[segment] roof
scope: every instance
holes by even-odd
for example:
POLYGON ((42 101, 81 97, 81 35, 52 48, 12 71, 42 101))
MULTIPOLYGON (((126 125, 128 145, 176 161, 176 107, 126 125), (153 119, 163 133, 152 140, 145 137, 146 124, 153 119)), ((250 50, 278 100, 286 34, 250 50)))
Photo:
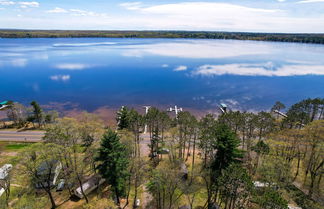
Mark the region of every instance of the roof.
POLYGON ((55 171, 55 168, 56 170, 57 164, 60 162, 57 160, 53 160, 49 161, 45 161, 41 163, 37 170, 38 175, 45 175, 49 173, 49 172, 53 172, 54 175, 55 171), (48 170, 51 168, 51 171, 48 170))
POLYGON ((0 103, 0 105, 5 105, 9 102, 8 101, 4 101, 0 103))
POLYGON ((0 168, 0 179, 4 179, 8 176, 9 172, 12 168, 12 165, 10 164, 5 164, 4 166, 0 168))
POLYGON ((223 103, 219 104, 222 106, 220 107, 227 108, 227 105, 223 103))

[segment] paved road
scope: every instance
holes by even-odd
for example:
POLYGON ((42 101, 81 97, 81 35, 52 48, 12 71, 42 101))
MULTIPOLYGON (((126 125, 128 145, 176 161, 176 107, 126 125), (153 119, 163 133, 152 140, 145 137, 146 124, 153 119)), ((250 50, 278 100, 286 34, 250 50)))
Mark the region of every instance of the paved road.
POLYGON ((0 131, 0 141, 15 141, 19 142, 21 141, 32 142, 36 142, 41 141, 43 136, 44 136, 44 132, 40 131, 25 131, 21 132, 13 131, 0 131))

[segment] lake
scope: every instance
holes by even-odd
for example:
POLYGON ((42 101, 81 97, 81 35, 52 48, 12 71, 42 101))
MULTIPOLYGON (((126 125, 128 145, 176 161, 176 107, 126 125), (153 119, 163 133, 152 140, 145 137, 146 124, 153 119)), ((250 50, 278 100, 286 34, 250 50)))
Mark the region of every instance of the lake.
POLYGON ((56 39, 44 38, 42 39, 0 39, 0 100, 12 100, 26 104, 34 99, 43 105, 68 104, 72 107, 93 111, 104 106, 115 108, 125 105, 132 106, 153 105, 164 108, 176 105, 184 108, 205 111, 216 111, 219 103, 226 103, 231 109, 250 110, 269 109, 277 100, 289 105, 305 98, 324 97, 324 45, 318 45, 291 43, 226 40, 158 39, 123 39, 101 38, 62 38, 56 39))

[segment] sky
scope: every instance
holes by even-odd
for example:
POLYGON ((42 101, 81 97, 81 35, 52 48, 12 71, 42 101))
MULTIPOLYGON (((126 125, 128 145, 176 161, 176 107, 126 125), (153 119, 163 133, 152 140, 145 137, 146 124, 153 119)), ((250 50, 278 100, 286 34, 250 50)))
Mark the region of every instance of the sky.
POLYGON ((150 1, 146 0, 140 1, 106 0, 32 0, 0 0, 0 28, 7 29, 60 29, 83 30, 177 30, 200 31, 226 31, 249 32, 268 32, 291 33, 324 33, 324 0, 216 0, 212 1, 184 0, 158 0, 150 1))

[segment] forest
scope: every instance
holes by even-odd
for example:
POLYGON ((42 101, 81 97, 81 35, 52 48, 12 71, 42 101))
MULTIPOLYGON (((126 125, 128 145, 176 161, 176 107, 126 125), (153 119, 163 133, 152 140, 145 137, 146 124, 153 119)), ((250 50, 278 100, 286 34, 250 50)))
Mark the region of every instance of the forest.
POLYGON ((320 44, 324 44, 324 34, 303 34, 281 33, 261 33, 239 32, 223 32, 189 31, 122 31, 102 30, 98 31, 94 30, 18 30, 0 29, 0 37, 3 38, 68 38, 91 37, 119 38, 180 38, 203 39, 224 39, 247 40, 266 41, 289 42, 307 43, 320 44))
POLYGON ((116 125, 109 127, 96 115, 85 112, 77 118, 64 117, 54 111, 44 111, 40 105, 34 100, 29 107, 13 102, 7 110, 8 121, 0 126, 5 130, 16 127, 43 130, 44 136, 41 142, 15 145, 15 156, 12 152, 13 144, 0 143, 0 166, 10 162, 13 166, 9 176, 0 181, 6 193, 0 199, 0 208, 98 208, 207 209, 239 209, 244 208, 259 209, 284 209, 288 208, 319 209, 324 207, 324 184, 322 179, 324 171, 324 98, 304 99, 288 108, 278 100, 269 111, 252 112, 232 111, 228 110, 219 115, 209 114, 199 118, 186 111, 180 112, 175 116, 168 112, 151 106, 145 114, 138 110, 122 106, 116 114, 116 125), (95 189, 89 193, 83 185, 93 179, 95 189), (59 189, 57 183, 53 183, 53 175, 65 186, 59 189), (58 167, 61 172, 57 173, 58 167))

